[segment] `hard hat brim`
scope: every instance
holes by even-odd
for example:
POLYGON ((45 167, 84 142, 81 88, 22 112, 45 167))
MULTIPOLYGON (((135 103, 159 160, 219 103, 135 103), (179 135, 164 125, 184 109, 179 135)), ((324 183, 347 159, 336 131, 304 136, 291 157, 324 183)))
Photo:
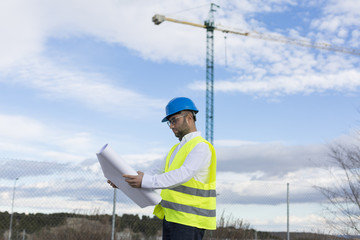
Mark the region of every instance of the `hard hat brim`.
POLYGON ((169 120, 169 117, 180 112, 185 110, 192 111, 196 113, 198 112, 198 110, 192 100, 188 98, 184 97, 176 97, 178 98, 173 98, 167 105, 165 109, 166 109, 166 117, 162 119, 162 122, 165 122, 169 120))
POLYGON ((182 111, 190 111, 195 113, 196 115, 199 111, 198 110, 184 109, 186 110, 182 110, 178 112, 171 114, 163 118, 161 122, 166 122, 170 119, 167 118, 171 117, 171 116, 181 112, 182 111))

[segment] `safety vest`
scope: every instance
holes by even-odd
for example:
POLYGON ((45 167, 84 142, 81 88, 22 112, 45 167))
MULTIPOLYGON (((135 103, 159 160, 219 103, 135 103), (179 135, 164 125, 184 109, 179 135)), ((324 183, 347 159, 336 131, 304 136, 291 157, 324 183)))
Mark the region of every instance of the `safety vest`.
POLYGON ((170 166, 169 165, 170 158, 178 144, 177 144, 172 148, 167 156, 166 160, 165 173, 181 167, 187 156, 196 145, 201 142, 204 142, 208 144, 212 152, 211 159, 211 163, 209 169, 209 183, 205 184, 193 178, 186 182, 176 187, 169 189, 163 189, 161 193, 162 200, 159 204, 155 206, 154 214, 161 219, 163 219, 165 215, 167 221, 204 229, 208 229, 212 230, 216 229, 216 155, 214 147, 210 143, 200 136, 198 136, 185 143, 178 152, 174 158, 170 166))

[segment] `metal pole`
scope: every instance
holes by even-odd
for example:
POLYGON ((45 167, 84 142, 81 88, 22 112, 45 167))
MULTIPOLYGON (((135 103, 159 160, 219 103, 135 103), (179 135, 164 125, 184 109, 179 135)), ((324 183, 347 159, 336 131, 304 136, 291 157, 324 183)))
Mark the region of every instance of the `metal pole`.
POLYGON ((116 202, 116 188, 114 188, 113 204, 113 208, 112 221, 112 229, 111 240, 114 240, 115 236, 115 218, 116 202))
POLYGON ((213 127, 214 115, 213 117, 214 111, 214 49, 214 26, 212 25, 207 25, 207 36, 206 59, 206 140, 208 140, 212 145, 213 143, 213 127))
POLYGON ((206 137, 205 135, 206 140, 213 144, 213 139, 214 105, 214 31, 215 27, 214 20, 214 12, 216 11, 215 7, 219 8, 219 6, 213 3, 211 3, 208 20, 203 23, 206 27, 207 40, 206 49, 206 127, 206 137))
POLYGON ((287 183, 287 240, 290 240, 289 223, 289 183, 287 183))
POLYGON ((15 197, 16 183, 19 178, 16 178, 14 182, 13 192, 12 201, 11 213, 10 222, 10 226, 9 231, 8 240, 11 240, 12 230, 13 219, 13 215, 14 201, 15 197))

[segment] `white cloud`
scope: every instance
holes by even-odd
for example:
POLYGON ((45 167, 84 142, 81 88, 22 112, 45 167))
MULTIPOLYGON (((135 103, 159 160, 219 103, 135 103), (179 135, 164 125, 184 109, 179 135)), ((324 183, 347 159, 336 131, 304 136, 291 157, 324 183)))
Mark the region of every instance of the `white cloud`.
POLYGON ((70 130, 59 130, 55 127, 44 123, 29 117, 18 115, 4 115, 0 115, 0 148, 5 158, 10 157, 6 155, 9 152, 17 153, 16 154, 15 158, 31 159, 60 162, 73 161, 82 161, 89 153, 93 152, 96 146, 94 146, 95 142, 91 134, 84 132, 73 132, 70 130))
POLYGON ((101 112, 116 112, 119 114, 134 117, 140 117, 143 115, 149 114, 154 111, 158 111, 162 110, 166 100, 152 99, 147 97, 132 90, 120 86, 116 86, 116 84, 100 74, 69 69, 70 67, 56 65, 56 64, 45 58, 33 59, 18 65, 12 69, 12 73, 8 73, 3 79, 3 81, 9 81, 10 78, 12 82, 23 86, 32 88, 40 92, 42 96, 52 100, 71 100, 79 102, 91 108, 101 112))
MULTIPOLYGON (((302 226, 306 227, 305 226, 309 229, 306 231, 313 230, 311 231, 322 229, 326 223, 324 218, 318 215, 312 214, 305 216, 298 217, 300 216, 291 216, 290 214, 290 219, 291 225, 299 226, 298 225, 302 226), (317 227, 319 229, 314 229, 317 227), (312 224, 316 224, 315 226, 312 224)), ((279 216, 274 219, 274 223, 286 225, 287 221, 287 217, 285 216, 279 216)))
MULTIPOLYGON (((179 1, 168 3, 157 1, 141 1, 121 3, 115 0, 103 2, 99 0, 87 1, 52 1, 34 0, 29 2, 13 1, 2 2, 0 32, 3 37, 0 45, 3 55, 0 62, 4 72, 9 70, 9 65, 19 64, 19 60, 39 58, 39 62, 34 62, 10 69, 11 73, 23 71, 22 75, 35 76, 31 81, 34 87, 39 88, 55 97, 67 97, 101 109, 121 107, 124 99, 131 99, 134 106, 146 104, 156 108, 163 106, 164 102, 150 99, 126 88, 116 88, 103 82, 93 80, 103 76, 74 72, 52 65, 51 60, 44 59, 41 55, 49 38, 66 38, 87 35, 108 43, 118 43, 136 51, 144 58, 159 61, 166 60, 184 64, 203 65, 205 58, 205 30, 169 22, 156 26, 150 20, 155 13, 177 12, 181 10, 195 8, 192 1, 179 1)), ((248 76, 244 81, 217 81, 216 90, 223 91, 230 89, 240 92, 275 94, 294 94, 300 92, 319 92, 329 90, 354 91, 358 86, 357 60, 350 61, 343 57, 333 59, 329 58, 319 64, 320 58, 316 59, 308 49, 297 48, 238 36, 229 36, 227 41, 228 49, 228 64, 241 76, 248 76), (345 61, 348 65, 348 71, 342 71, 345 61), (327 72, 338 73, 333 76, 327 72)), ((356 0, 333 1, 325 5, 322 16, 312 22, 313 28, 319 30, 308 35, 324 36, 322 31, 337 32, 331 39, 344 42, 351 33, 351 42, 359 44, 357 30, 349 28, 355 26, 359 23, 360 10, 356 0)), ((253 21, 256 13, 267 12, 284 12, 296 5, 296 1, 281 0, 268 2, 260 1, 245 1, 233 3, 222 1, 218 3, 222 7, 218 10, 216 22, 249 30, 266 26, 253 21)), ((204 6, 192 11, 185 11, 175 16, 181 19, 202 23, 207 16, 209 6, 203 1, 197 4, 204 6)), ((220 64, 225 63, 223 51, 223 36, 219 32, 215 36, 215 60, 220 64)), ((193 90, 204 89, 198 84, 194 84, 193 90)), ((298 36, 298 32, 291 30, 289 36, 298 36)))
MULTIPOLYGON (((305 74, 288 76, 286 75, 281 75, 269 77, 265 77, 261 79, 253 79, 250 77, 237 80, 237 81, 231 80, 215 81, 215 91, 224 92, 240 92, 253 95, 253 94, 261 96, 276 95, 288 95, 302 93, 320 93, 329 90, 335 90, 341 92, 356 92, 360 86, 360 72, 354 69, 350 70, 346 70, 335 73, 321 74, 314 73, 312 74, 305 74)), ((205 90, 205 86, 203 82, 196 82, 188 86, 194 90, 205 90)))
MULTIPOLYGON (((237 146, 233 144, 226 147, 222 145, 217 146, 217 190, 220 195, 220 203, 255 204, 280 204, 285 202, 284 197, 286 194, 286 184, 290 183, 291 198, 293 203, 318 203, 325 202, 325 197, 314 187, 329 187, 333 186, 335 180, 334 176, 341 178, 344 174, 342 170, 333 165, 329 156, 330 150, 328 145, 300 145, 292 146, 279 143, 249 143, 237 142, 237 146)), ((358 144, 358 140, 352 133, 333 140, 332 143, 340 143, 345 145, 354 144, 358 144)))
MULTIPOLYGON (((150 98, 133 90, 115 84, 96 72, 84 72, 66 64, 60 64, 55 60, 44 57, 46 50, 46 42, 51 38, 66 38, 82 36, 90 36, 106 43, 115 42, 140 51, 142 47, 144 51, 150 51, 146 57, 156 56, 151 49, 151 44, 144 44, 146 36, 150 37, 146 41, 155 42, 157 38, 151 30, 154 26, 150 19, 157 6, 142 0, 142 6, 139 7, 140 2, 119 3, 118 1, 108 1, 104 2, 96 0, 90 1, 79 0, 75 1, 52 1, 34 0, 32 1, 7 1, 0 3, 0 35, 4 37, 0 38, 0 51, 2 55, 0 59, 0 67, 1 81, 35 89, 43 96, 53 100, 74 100, 98 111, 110 113, 114 112, 134 118, 162 110, 165 104, 164 100, 150 98)), ((161 10, 172 5, 170 4, 163 4, 161 10)), ((162 49, 168 52, 173 46, 168 44, 169 49, 162 49)), ((152 45, 161 49, 157 43, 152 45)))
POLYGON ((0 43, 2 55, 0 67, 8 66, 16 63, 16 61, 40 55, 44 49, 46 41, 50 38, 67 38, 87 35, 108 43, 119 43, 131 49, 135 49, 146 58, 157 60, 166 58, 190 62, 199 61, 199 55, 193 55, 183 54, 185 49, 189 52, 193 51, 198 52, 198 48, 203 41, 198 41, 199 45, 185 44, 183 40, 179 40, 179 36, 189 36, 189 41, 194 41, 198 36, 191 36, 188 31, 192 31, 202 37, 205 31, 195 31, 190 27, 186 27, 179 30, 169 23, 162 27, 169 31, 153 31, 160 29, 152 23, 151 18, 157 12, 166 12, 193 7, 193 3, 189 1, 180 1, 169 3, 165 3, 161 1, 152 1, 120 2, 113 0, 104 2, 99 0, 85 1, 81 0, 71 1, 46 1, 42 0, 22 1, 3 1, 0 6, 0 14, 1 18, 0 31, 2 38, 0 43))
POLYGON ((218 147, 236 147, 240 146, 245 145, 259 144, 260 143, 256 142, 247 141, 237 140, 221 139, 219 140, 215 140, 215 145, 218 147))
POLYGON ((11 140, 29 140, 33 141, 42 137, 46 134, 46 129, 43 124, 35 120, 25 116, 13 115, 6 115, 2 114, 0 117, 0 138, 11 140))
POLYGON ((34 12, 36 10, 36 6, 30 1, 22 1, 17 0, 13 1, 0 1, 0 35, 2 36, 0 39, 0 50, 1 54, 0 61, 0 68, 6 66, 10 66, 14 64, 25 57, 35 56, 41 53, 44 47, 44 43, 46 39, 46 35, 41 25, 42 20, 40 16, 34 12))
MULTIPOLYGON (((330 186, 333 184, 333 180, 330 176, 328 171, 324 169, 316 167, 311 168, 301 169, 294 169, 288 171, 286 175, 280 176, 268 175, 266 171, 257 171, 245 173, 237 172, 239 173, 218 171, 217 176, 217 192, 219 194, 219 202, 224 203, 241 204, 276 205, 286 203, 287 183, 289 183, 292 203, 321 203, 326 201, 325 197, 313 186, 330 186)), ((283 165, 276 165, 277 168, 283 168, 283 165)))
POLYGON ((307 145, 301 145, 293 146, 275 142, 270 142, 266 143, 258 143, 242 144, 237 146, 233 145, 225 147, 226 146, 217 146, 217 153, 218 163, 217 165, 218 171, 242 173, 242 174, 258 172, 262 172, 264 176, 258 175, 257 179, 266 179, 270 177, 279 177, 284 178, 288 172, 297 171, 301 169, 306 169, 323 166, 326 161, 327 153, 327 147, 319 144, 307 145))
MULTIPOLYGON (((346 0, 342 1, 336 0, 332 0, 327 2, 324 8, 321 16, 317 19, 312 20, 311 26, 315 31, 319 31, 325 34, 321 37, 327 40, 327 42, 332 42, 340 44, 344 44, 352 30, 358 29, 358 25, 360 21, 360 6, 358 0, 346 0), (334 39, 334 34, 339 37, 334 39)), ((351 44, 355 42, 350 40, 350 46, 355 47, 359 44, 351 44)), ((359 38, 356 39, 359 40, 359 38)))
POLYGON ((356 30, 351 31, 351 38, 349 42, 351 46, 358 48, 359 48, 360 44, 360 40, 359 42, 360 36, 360 31, 356 29, 356 30))

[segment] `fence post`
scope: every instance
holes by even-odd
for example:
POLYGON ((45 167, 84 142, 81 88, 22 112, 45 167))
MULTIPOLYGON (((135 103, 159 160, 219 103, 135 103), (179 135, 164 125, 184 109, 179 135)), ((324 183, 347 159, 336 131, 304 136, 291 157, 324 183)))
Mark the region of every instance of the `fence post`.
POLYGON ((14 205, 15 195, 16 187, 16 183, 19 178, 17 177, 14 182, 13 193, 12 200, 11 215, 10 220, 10 224, 9 231, 8 240, 11 240, 12 230, 13 220, 13 216, 14 210, 13 212, 14 205))
POLYGON ((289 223, 289 183, 287 183, 287 240, 290 240, 289 223))
POLYGON ((115 219, 116 203, 116 188, 114 188, 113 204, 113 208, 112 221, 112 227, 111 240, 114 240, 115 236, 115 219))

